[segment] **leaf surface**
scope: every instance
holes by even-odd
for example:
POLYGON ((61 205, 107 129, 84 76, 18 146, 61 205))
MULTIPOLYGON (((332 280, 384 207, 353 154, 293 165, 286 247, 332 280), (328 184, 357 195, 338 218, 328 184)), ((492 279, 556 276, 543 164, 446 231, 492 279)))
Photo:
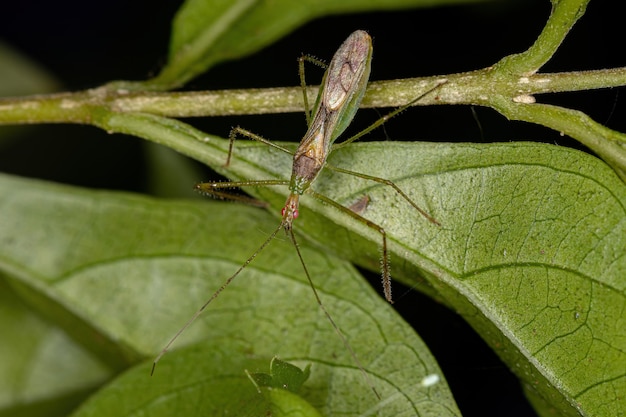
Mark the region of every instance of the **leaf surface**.
MULTIPOLYGON (((173 350, 163 357, 152 379, 149 373, 152 359, 201 304, 253 253, 278 223, 263 210, 222 202, 161 201, 134 195, 86 190, 3 176, 0 205, 3 235, 0 262, 6 281, 35 312, 70 335, 75 342, 111 368, 130 370, 114 380, 82 407, 77 415, 124 415, 140 409, 151 415, 171 415, 173 409, 201 416, 225 409, 239 414, 242 401, 264 409, 265 404, 244 372, 266 372, 273 355, 302 367, 311 364, 311 376, 300 390, 301 399, 327 415, 337 410, 352 415, 378 410, 381 415, 412 415, 433 411, 441 415, 459 415, 445 382, 423 388, 418 381, 430 374, 442 375, 428 349, 366 282, 346 263, 302 245, 303 256, 325 304, 351 344, 383 400, 379 401, 316 303, 291 244, 280 234, 176 343, 177 349, 190 344, 188 349, 173 350)), ((29 367, 18 367, 4 383, 30 375, 29 367)), ((18 395, 37 401, 27 390, 18 395)), ((79 383, 88 377, 81 374, 72 376, 79 383)), ((18 409, 17 394, 9 404, 18 409)), ((11 321, 10 313, 2 320, 11 321)))
MULTIPOLYGON (((622 334, 625 306, 625 186, 608 166, 595 157, 571 149, 535 143, 469 144, 374 142, 352 144, 331 154, 328 161, 334 166, 390 180, 396 183, 411 199, 441 223, 440 227, 429 222, 388 186, 325 169, 312 188, 349 208, 367 196, 371 202, 359 213, 386 230, 392 255, 392 275, 445 303, 464 316, 522 380, 530 398, 545 414, 555 409, 565 415, 601 410, 609 416, 626 409, 626 400, 618 394, 625 389, 626 347, 622 334)), ((144 128, 155 139, 210 165, 233 180, 289 179, 291 156, 260 144, 238 140, 232 165, 224 170, 228 142, 163 118, 138 116, 138 127, 127 132, 141 135, 144 128)), ((316 245, 373 270, 379 270, 381 236, 376 230, 309 196, 304 196, 296 230, 316 245)), ((289 191, 284 187, 251 187, 246 191, 271 204, 273 213, 279 213, 289 191)), ((109 120, 113 126, 128 122, 114 114, 109 120)))
MULTIPOLYGON (((385 228, 391 240, 393 276, 438 298, 463 315, 522 380, 531 398, 542 398, 550 407, 566 415, 589 414, 618 415, 626 410, 626 398, 618 393, 626 392, 626 340, 622 335, 626 324, 626 211, 626 188, 610 168, 599 159, 571 149, 534 143, 481 144, 358 143, 332 153, 329 162, 339 167, 392 180, 442 224, 440 228, 428 222, 388 186, 326 170, 314 188, 348 207, 366 194, 371 200, 362 215, 385 228)), ((344 214, 311 200, 299 219, 299 231, 323 246, 373 270, 378 270, 380 235, 344 214), (369 244, 355 238, 355 234, 365 237, 369 244), (347 234, 333 230, 347 228, 347 234)), ((255 166, 263 166, 270 176, 286 175, 272 171, 274 151, 261 151, 255 166)), ((247 161, 255 146, 241 148, 242 159, 247 161)), ((260 194, 270 191, 250 190, 260 194)))

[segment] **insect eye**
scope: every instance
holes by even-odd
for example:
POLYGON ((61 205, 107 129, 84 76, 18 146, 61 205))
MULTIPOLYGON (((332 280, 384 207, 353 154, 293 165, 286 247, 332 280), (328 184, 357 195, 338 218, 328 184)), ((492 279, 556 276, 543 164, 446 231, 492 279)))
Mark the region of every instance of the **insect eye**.
POLYGON ((293 216, 294 220, 296 218, 298 218, 299 214, 299 212, 297 209, 293 211, 293 216))
POLYGON ((285 215, 285 211, 286 209, 284 206, 281 210, 281 216, 284 216, 285 215))

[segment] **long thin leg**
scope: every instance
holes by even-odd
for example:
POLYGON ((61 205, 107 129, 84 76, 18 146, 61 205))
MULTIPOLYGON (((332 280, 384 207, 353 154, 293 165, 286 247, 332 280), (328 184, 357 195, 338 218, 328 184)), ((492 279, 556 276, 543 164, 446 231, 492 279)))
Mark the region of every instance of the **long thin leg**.
POLYGON ((224 166, 228 167, 230 163, 232 154, 233 152, 234 142, 238 135, 260 142, 275 148, 289 154, 293 155, 292 151, 268 140, 259 135, 237 126, 231 129, 229 136, 229 149, 228 153, 227 160, 224 166))
POLYGON ((440 223, 410 199, 410 197, 403 192, 395 183, 389 180, 383 178, 372 176, 365 174, 336 167, 331 165, 327 163, 326 168, 336 172, 355 176, 361 178, 369 180, 389 186, 392 188, 410 204, 422 215, 432 223, 439 226, 441 225, 440 223))
POLYGON ((311 108, 309 107, 308 96, 306 91, 305 68, 304 64, 306 60, 307 61, 325 69, 329 66, 325 62, 309 55, 303 55, 298 59, 299 67, 299 72, 300 82, 303 93, 303 98, 306 118, 307 122, 307 126, 309 126, 311 122, 311 108))
POLYGON ((268 208, 268 203, 244 195, 240 195, 225 191, 221 191, 224 189, 231 189, 243 187, 259 187, 279 185, 288 185, 289 181, 285 180, 251 180, 249 181, 237 181, 215 182, 205 182, 196 184, 195 189, 203 194, 214 198, 241 202, 259 207, 268 208))
POLYGON ((356 140, 375 129, 387 122, 388 120, 402 112, 429 94, 433 91, 439 88, 443 85, 447 83, 447 79, 439 82, 434 86, 408 103, 392 111, 379 119, 363 130, 345 140, 340 143, 333 144, 333 150, 340 148, 356 140))
POLYGON ((389 303, 393 304, 391 289, 390 266, 387 247, 387 235, 384 228, 349 209, 328 197, 310 190, 308 192, 321 201, 330 205, 347 214, 356 220, 376 231, 382 236, 382 259, 381 263, 382 269, 382 282, 384 294, 386 299, 389 303))

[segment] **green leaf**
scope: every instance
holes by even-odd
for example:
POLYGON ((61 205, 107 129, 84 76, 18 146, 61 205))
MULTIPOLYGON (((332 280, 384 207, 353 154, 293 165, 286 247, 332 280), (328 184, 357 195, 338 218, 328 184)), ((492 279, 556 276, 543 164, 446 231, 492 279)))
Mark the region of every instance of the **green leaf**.
POLYGON ((58 90, 60 86, 59 82, 53 78, 50 74, 35 63, 30 58, 24 56, 7 44, 0 42, 0 60, 2 64, 0 67, 0 97, 19 96, 23 96, 33 94, 41 94, 58 90))
MULTIPOLYGON (((83 401, 85 397, 111 377, 112 373, 104 364, 72 340, 60 329, 44 320, 23 304, 4 280, 0 279, 0 327, 2 331, 2 342, 0 348, 0 416, 10 416, 65 415, 83 401)), ((3 233, 3 238, 8 236, 3 233)))
POLYGON ((149 182, 147 186, 150 195, 166 198, 195 198, 199 197, 198 193, 194 191, 191 187, 187 188, 180 187, 180 184, 190 184, 202 177, 201 165, 168 148, 149 142, 144 142, 144 152, 147 168, 146 178, 149 182))
POLYGON ((310 377, 310 365, 307 365, 304 371, 298 367, 274 357, 271 362, 270 367, 270 373, 247 373, 258 392, 266 397, 271 405, 270 408, 271 415, 283 416, 304 415, 318 416, 317 411, 295 394, 297 394, 305 381, 310 377))
POLYGON ((217 63, 241 57, 254 52, 274 42, 308 21, 321 16, 334 14, 380 10, 392 10, 413 7, 428 7, 459 3, 474 2, 478 0, 395 0, 391 1, 369 0, 360 0, 338 1, 334 0, 298 1, 285 0, 273 1, 243 0, 187 0, 179 10, 174 20, 169 53, 169 61, 158 76, 148 82, 143 86, 155 89, 168 89, 179 86, 194 77, 206 71, 217 63))
POLYGON ((266 359, 255 359, 249 356, 233 353, 233 348, 246 348, 231 340, 227 344, 201 343, 172 353, 172 357, 161 365, 152 378, 149 377, 150 365, 144 364, 132 368, 87 402, 73 415, 77 417, 141 414, 153 416, 190 415, 281 416, 297 416, 320 417, 319 413, 301 397, 286 390, 264 388, 260 393, 244 373, 233 370, 267 367, 266 359))
MULTIPOLYGON (((329 162, 338 167, 391 180, 442 224, 440 228, 427 221, 393 190, 381 184, 327 170, 322 173, 313 188, 347 207, 369 195, 371 202, 361 215, 385 228, 392 256, 392 275, 432 295, 462 314, 522 380, 529 395, 566 415, 607 409, 611 415, 626 408, 626 400, 615 393, 625 389, 626 347, 623 339, 625 294, 624 219, 625 186, 605 162, 576 150, 541 144, 519 143, 486 145, 374 142, 353 144, 330 154, 329 162)), ((105 126, 132 134, 145 135, 213 166, 234 180, 289 178, 291 156, 258 143, 238 141, 230 169, 219 168, 226 158, 228 142, 195 130, 177 121, 144 115, 107 115, 105 126)), ((344 214, 305 195, 296 230, 317 245, 373 270, 379 270, 380 233, 344 214)), ((278 214, 288 192, 285 187, 252 188, 248 192, 268 202, 278 214)))
MULTIPOLYGON (((612 170, 599 159, 571 149, 534 143, 516 143, 492 145, 405 143, 359 143, 332 153, 329 162, 339 167, 392 180, 441 223, 441 227, 433 226, 388 187, 326 170, 315 185, 315 190, 349 206, 367 194, 372 200, 362 215, 386 229, 394 257, 392 275, 438 298, 463 315, 521 379, 530 397, 548 404, 537 410, 543 414, 556 410, 564 415, 618 415, 626 410, 626 398, 618 393, 626 392, 626 340, 623 336, 626 300, 625 216, 626 188, 612 170)), ((321 246, 374 270, 378 270, 380 235, 329 206, 305 199, 306 209, 302 209, 296 230, 321 246), (368 243, 354 236, 364 236, 368 243)), ((239 163, 232 166, 231 178, 285 178, 289 155, 284 162, 278 152, 238 142, 239 163)), ((280 207, 282 197, 274 197, 273 190, 251 189, 252 193, 280 207)))
POLYGON ((310 365, 303 370, 289 363, 274 357, 270 364, 270 373, 254 373, 248 374, 259 390, 261 387, 278 388, 287 390, 296 393, 299 391, 303 383, 307 380, 310 375, 310 365))
MULTIPOLYGON (((171 415, 175 411, 206 416, 206 410, 240 410, 242 402, 257 404, 257 391, 244 372, 264 372, 275 354, 301 368, 311 364, 311 374, 298 395, 326 415, 338 410, 355 416, 375 409, 379 415, 413 415, 431 410, 438 415, 459 415, 441 373, 426 347, 392 310, 348 264, 313 250, 302 242, 302 253, 325 305, 347 337, 383 400, 379 401, 317 305, 292 246, 285 237, 275 239, 176 343, 175 348, 191 345, 189 349, 174 350, 163 356, 152 379, 149 374, 152 360, 170 338, 205 300, 243 263, 277 225, 277 221, 262 210, 230 203, 178 201, 161 201, 128 194, 90 191, 1 175, 0 266, 8 283, 33 310, 63 330, 86 350, 114 369, 132 368, 105 386, 76 415, 119 415, 140 409, 151 415, 171 415), (442 376, 441 383, 424 388, 418 382, 431 373, 442 376)), ((19 369, 3 383, 8 384, 27 370, 19 369)), ((19 410, 20 402, 16 400, 6 406, 19 410)), ((23 360, 29 364, 38 358, 31 354, 23 360)), ((265 399, 253 407, 265 407, 265 399)), ((63 374, 55 369, 55 378, 63 374)), ((10 322, 11 316, 0 319, 10 322)))

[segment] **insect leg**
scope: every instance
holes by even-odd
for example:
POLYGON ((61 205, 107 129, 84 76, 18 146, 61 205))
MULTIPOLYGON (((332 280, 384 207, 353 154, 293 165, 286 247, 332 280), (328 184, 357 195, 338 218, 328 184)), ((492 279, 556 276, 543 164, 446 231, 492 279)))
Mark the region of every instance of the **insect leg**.
POLYGON ((409 196, 402 191, 395 183, 390 180, 365 174, 336 167, 331 165, 327 163, 325 167, 333 171, 354 176, 386 185, 392 188, 422 215, 432 223, 439 226, 441 225, 440 223, 424 210, 411 200, 409 196))
POLYGON ((325 69, 329 66, 325 62, 312 56, 308 55, 303 55, 298 59, 299 67, 299 72, 300 82, 303 93, 303 97, 307 127, 311 122, 311 109, 309 106, 307 91, 307 87, 305 77, 305 67, 304 63, 307 61, 324 69, 325 69))
POLYGON ((284 152, 289 154, 293 154, 293 152, 273 142, 238 126, 231 129, 229 136, 229 149, 228 153, 227 160, 224 166, 228 167, 230 163, 234 145, 234 142, 237 136, 247 137, 248 138, 265 144, 280 150, 284 152))
POLYGON ((243 187, 260 187, 278 185, 288 185, 288 180, 252 180, 250 181, 229 181, 221 182, 217 181, 211 182, 205 182, 196 184, 194 188, 201 193, 214 198, 241 202, 255 206, 264 208, 268 207, 268 203, 244 195, 234 194, 225 190, 243 187))
POLYGON ((391 291, 390 265, 387 246, 387 234, 383 227, 365 218, 359 214, 347 208, 335 201, 323 195, 310 190, 309 193, 319 200, 330 205, 347 214, 356 220, 376 231, 382 236, 382 259, 381 263, 382 271, 382 284, 385 297, 389 303, 393 303, 391 291))
POLYGON ((333 150, 340 148, 348 144, 353 142, 368 133, 379 127, 385 123, 391 118, 396 116, 429 94, 433 91, 439 88, 443 85, 447 83, 447 79, 442 81, 439 81, 436 85, 412 100, 408 103, 394 110, 380 118, 370 125, 361 131, 347 139, 339 143, 333 145, 333 150))

